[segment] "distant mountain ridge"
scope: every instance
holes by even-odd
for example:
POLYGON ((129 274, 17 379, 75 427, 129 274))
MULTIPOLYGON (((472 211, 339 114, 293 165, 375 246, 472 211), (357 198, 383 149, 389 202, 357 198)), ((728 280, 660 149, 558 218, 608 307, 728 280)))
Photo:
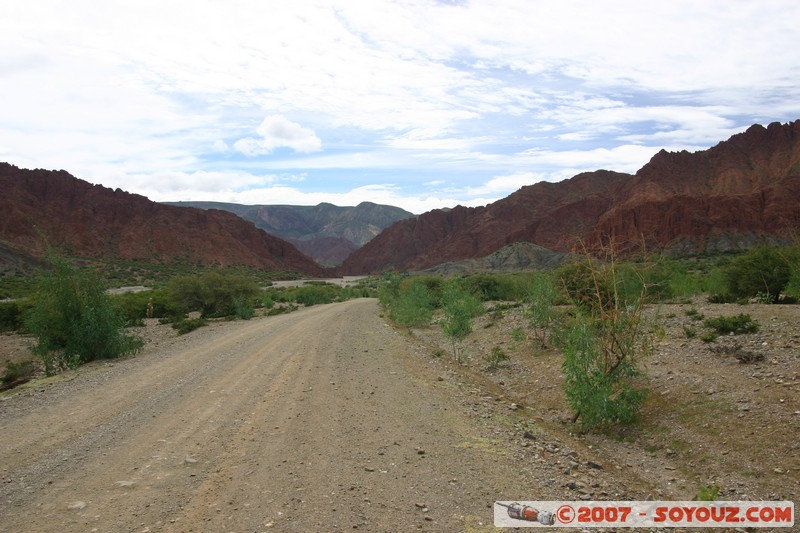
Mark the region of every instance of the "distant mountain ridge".
POLYGON ((321 203, 315 206, 279 205, 245 205, 232 203, 184 201, 186 202, 165 202, 166 205, 193 207, 203 209, 218 209, 231 212, 244 219, 254 223, 258 228, 291 242, 300 250, 321 264, 330 266, 339 264, 354 251, 368 242, 396 221, 415 217, 414 214, 397 207, 377 204, 370 202, 363 202, 353 207, 342 207, 327 203, 321 203))
POLYGON ((429 211, 416 218, 397 222, 350 256, 337 271, 343 274, 364 274, 391 270, 421 270, 445 263, 485 257, 505 246, 517 242, 529 242, 564 254, 584 244, 590 248, 612 241, 621 250, 640 248, 688 254, 750 247, 758 243, 791 239, 800 231, 800 120, 786 124, 755 125, 709 149, 693 153, 660 151, 634 175, 604 170, 583 173, 558 183, 541 182, 524 187, 507 197, 484 207, 429 211))
POLYGON ((0 163, 0 251, 0 262, 12 265, 21 263, 42 255, 49 246, 74 256, 102 259, 138 259, 159 262, 183 261, 211 265, 247 265, 274 271, 292 271, 308 276, 323 276, 331 274, 295 248, 291 243, 269 234, 231 213, 169 206, 152 202, 145 197, 88 183, 64 171, 26 170, 7 163, 0 163))
POLYGON ((490 258, 493 253, 513 243, 531 243, 558 253, 568 253, 584 244, 590 248, 613 241, 619 249, 633 251, 639 247, 685 254, 745 248, 764 242, 787 241, 800 235, 800 120, 785 124, 755 125, 707 150, 696 152, 659 152, 634 175, 604 170, 583 173, 558 183, 538 182, 484 207, 434 210, 416 217, 397 208, 367 203, 349 209, 326 204, 315 206, 239 206, 235 204, 213 204, 214 210, 158 204, 141 196, 88 183, 64 171, 26 170, 0 162, 0 265, 33 265, 49 245, 81 257, 137 259, 168 262, 185 261, 224 265, 243 264, 271 270, 293 271, 309 276, 333 275, 275 233, 291 233, 296 242, 313 245, 318 252, 327 246, 326 259, 332 264, 344 256, 343 249, 360 242, 367 242, 349 255, 335 272, 341 275, 377 273, 388 270, 424 270, 438 265, 488 257, 486 261, 449 266, 464 271, 483 268, 504 269, 519 265, 536 265, 557 260, 539 249, 518 245, 490 258), (269 234, 240 216, 249 215, 271 230, 269 234), (382 225, 391 225, 375 236, 382 225), (391 224, 392 217, 403 217, 391 224))

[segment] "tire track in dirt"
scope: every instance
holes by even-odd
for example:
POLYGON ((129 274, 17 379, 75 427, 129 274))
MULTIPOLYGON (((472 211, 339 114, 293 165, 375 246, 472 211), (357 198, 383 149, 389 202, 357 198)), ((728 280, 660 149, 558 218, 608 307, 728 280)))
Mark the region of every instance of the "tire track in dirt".
POLYGON ((0 409, 2 483, 0 487, 0 508, 4 531, 327 531, 339 529, 462 531, 491 522, 491 503, 496 499, 542 497, 541 490, 519 479, 498 445, 469 446, 479 431, 444 392, 418 376, 426 372, 412 355, 414 345, 379 318, 375 300, 354 301, 305 309, 288 315, 222 325, 217 331, 206 331, 168 348, 168 353, 117 362, 112 373, 101 369, 58 386, 57 403, 47 401, 48 392, 32 397, 19 396, 6 399, 0 409), (9 409, 16 403, 39 402, 19 410, 9 409))

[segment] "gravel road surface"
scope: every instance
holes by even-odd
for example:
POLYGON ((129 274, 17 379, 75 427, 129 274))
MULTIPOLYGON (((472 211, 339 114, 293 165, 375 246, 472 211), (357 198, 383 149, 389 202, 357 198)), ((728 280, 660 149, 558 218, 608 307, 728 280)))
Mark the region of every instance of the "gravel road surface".
POLYGON ((136 532, 159 531, 487 531, 492 521, 492 501, 547 499, 548 494, 516 469, 500 445, 482 438, 477 423, 414 355, 414 343, 379 316, 376 300, 363 299, 308 308, 286 315, 217 324, 148 348, 133 359, 96 363, 54 383, 42 383, 0 400, 0 529, 7 532, 88 531, 136 532))

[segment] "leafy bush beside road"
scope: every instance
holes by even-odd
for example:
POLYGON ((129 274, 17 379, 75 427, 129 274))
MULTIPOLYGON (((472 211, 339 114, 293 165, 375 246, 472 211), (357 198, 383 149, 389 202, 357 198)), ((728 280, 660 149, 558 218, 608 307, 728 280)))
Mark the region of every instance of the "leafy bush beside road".
POLYGON ((166 288, 169 298, 171 307, 175 314, 181 316, 191 311, 200 311, 202 318, 237 316, 237 312, 247 306, 252 308, 257 297, 261 292, 259 285, 251 279, 237 273, 221 271, 208 271, 198 276, 179 276, 170 280, 166 288))
POLYGON ((554 327, 553 342, 564 354, 563 368, 565 375, 563 387, 568 401, 574 412, 574 421, 579 419, 584 430, 612 424, 630 424, 637 419, 647 391, 642 382, 641 362, 652 350, 653 334, 647 319, 642 315, 647 293, 647 285, 640 276, 628 269, 619 269, 612 255, 607 263, 587 259, 562 271, 561 281, 574 305, 573 313, 560 317, 554 327))
POLYGON ((68 367, 73 368, 93 360, 112 358, 137 352, 143 345, 139 338, 127 335, 124 329, 124 318, 105 292, 105 287, 95 272, 76 268, 63 259, 55 258, 50 260, 50 269, 42 272, 38 279, 37 290, 32 300, 32 307, 26 318, 27 329, 36 337, 36 344, 32 351, 42 359, 47 375, 68 367))
POLYGON ((727 294, 735 298, 758 298, 766 303, 778 303, 787 290, 795 292, 800 281, 800 246, 788 247, 777 247, 763 246, 749 251, 733 260, 723 271, 727 289, 727 294))

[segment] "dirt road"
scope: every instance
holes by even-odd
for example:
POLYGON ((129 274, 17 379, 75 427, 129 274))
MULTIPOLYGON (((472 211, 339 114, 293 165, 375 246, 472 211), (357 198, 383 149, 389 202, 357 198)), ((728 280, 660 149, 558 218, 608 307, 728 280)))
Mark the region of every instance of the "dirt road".
POLYGON ((498 447, 480 436, 481 430, 413 354, 414 344, 380 319, 375 300, 361 299, 339 304, 312 307, 287 315, 213 325, 148 350, 134 358, 84 368, 72 380, 40 385, 0 400, 0 529, 7 532, 28 531, 242 531, 481 531, 492 522, 492 502, 497 499, 546 500, 549 495, 519 472, 498 447))

